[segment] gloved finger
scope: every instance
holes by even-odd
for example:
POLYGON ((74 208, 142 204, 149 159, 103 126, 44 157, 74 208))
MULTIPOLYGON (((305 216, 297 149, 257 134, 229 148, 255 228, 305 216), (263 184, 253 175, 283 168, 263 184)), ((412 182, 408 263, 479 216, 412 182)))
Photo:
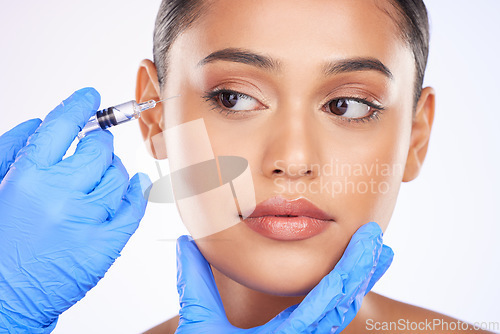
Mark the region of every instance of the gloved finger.
POLYGON ((113 135, 108 131, 94 131, 87 134, 78 144, 74 154, 56 164, 57 173, 68 176, 64 180, 66 188, 87 193, 91 192, 99 183, 104 174, 108 169, 113 159, 113 135))
POLYGON ((374 273, 371 278, 370 282, 365 293, 365 295, 370 291, 379 279, 383 276, 390 266, 393 260, 394 254, 393 250, 388 246, 384 245, 382 246, 382 250, 375 269, 374 273))
POLYGON ((89 217, 92 221, 100 223, 113 218, 122 201, 122 197, 124 196, 129 184, 129 178, 126 170, 118 156, 114 155, 113 160, 111 164, 105 173, 97 187, 84 198, 84 201, 81 206, 83 212, 79 213, 83 217, 89 217))
POLYGON ((151 183, 146 174, 138 173, 131 179, 126 193, 123 197, 120 207, 112 219, 102 224, 89 226, 91 230, 88 247, 93 249, 95 254, 106 254, 102 257, 94 257, 88 265, 87 269, 92 272, 98 272, 104 268, 109 268, 120 255, 122 250, 132 235, 136 230, 145 212, 147 201, 143 194, 142 187, 148 187, 151 183))
MULTIPOLYGON (((373 248, 369 246, 367 248, 368 250, 372 249, 371 254, 364 257, 366 264, 362 271, 354 271, 354 275, 350 274, 353 278, 348 280, 344 288, 346 293, 337 304, 337 308, 343 310, 343 313, 336 310, 329 309, 318 324, 317 328, 318 332, 331 332, 340 333, 347 327, 357 314, 361 306, 363 299, 367 292, 367 288, 371 281, 381 254, 383 248, 382 239, 383 234, 380 229, 380 235, 372 240, 373 248), (369 269, 370 264, 372 266, 370 271, 369 269)), ((369 241, 362 241, 366 243, 369 241)))
MULTIPOLYGON (((108 223, 104 224, 103 229, 108 236, 110 231, 112 231, 123 236, 125 243, 136 230, 140 221, 144 216, 147 204, 147 194, 144 190, 149 188, 151 184, 149 177, 143 173, 137 173, 131 179, 126 192, 122 199, 121 204, 114 217, 108 223)), ((115 234, 114 239, 119 239, 115 234)))
POLYGON ((177 239, 177 288, 179 296, 180 306, 180 318, 179 325, 198 324, 202 330, 204 322, 222 322, 227 326, 229 323, 226 317, 223 306, 210 266, 201 253, 192 237, 184 235, 177 239))
MULTIPOLYGON (((375 263, 371 277, 358 286, 357 291, 353 294, 354 300, 344 303, 348 309, 345 315, 342 325, 338 326, 335 333, 341 333, 355 317, 361 306, 362 300, 366 294, 370 291, 373 286, 386 271, 392 262, 393 252, 391 248, 383 244, 380 255, 375 263)), ((323 318, 326 319, 318 324, 318 332, 331 332, 332 324, 327 320, 332 316, 328 314, 323 318)))
POLYGON ((320 281, 316 287, 313 288, 299 305, 292 313, 289 318, 278 327, 277 332, 304 332, 317 325, 318 321, 321 320, 328 311, 333 310, 332 314, 337 314, 337 319, 330 319, 330 323, 339 326, 343 321, 343 314, 347 309, 335 310, 341 303, 346 301, 345 297, 350 298, 356 290, 358 286, 372 274, 375 259, 379 256, 381 245, 381 236, 382 232, 377 223, 368 223, 359 228, 352 237, 342 257, 332 271, 320 281))
POLYGON ((41 122, 41 119, 36 118, 24 122, 16 126, 2 135, 0 137, 0 181, 2 180, 10 167, 10 166, 14 161, 19 150, 26 145, 26 142, 29 136, 37 129, 41 122))
POLYGON ((51 166, 60 161, 80 130, 84 127, 90 117, 96 112, 100 102, 100 95, 94 88, 84 88, 77 91, 64 101, 48 114, 42 123, 31 137, 27 145, 18 153, 28 157, 30 161, 40 166, 47 167, 51 166))

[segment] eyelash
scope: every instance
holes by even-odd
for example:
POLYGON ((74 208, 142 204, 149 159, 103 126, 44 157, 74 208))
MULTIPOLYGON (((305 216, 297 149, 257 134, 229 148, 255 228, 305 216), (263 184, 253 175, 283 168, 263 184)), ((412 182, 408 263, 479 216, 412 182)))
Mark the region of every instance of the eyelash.
MULTIPOLYGON (((372 112, 368 115, 363 117, 357 118, 353 118, 338 116, 337 117, 349 123, 353 122, 357 122, 364 123, 374 120, 379 120, 381 115, 385 109, 383 106, 380 106, 373 103, 364 98, 362 98, 351 96, 345 96, 339 98, 333 99, 327 102, 324 106, 329 104, 334 101, 341 100, 341 99, 350 100, 358 102, 365 104, 371 108, 372 112)), ((207 91, 203 97, 207 102, 211 102, 214 107, 211 110, 217 109, 219 113, 225 113, 225 115, 233 114, 238 112, 237 110, 233 110, 223 107, 219 104, 217 100, 219 95, 222 93, 236 94, 239 98, 246 97, 252 97, 250 96, 233 90, 222 88, 217 88, 211 91, 207 91)))
POLYGON ((324 105, 330 104, 333 101, 342 100, 342 99, 355 101, 361 103, 365 104, 371 108, 371 113, 366 116, 358 118, 353 118, 338 116, 338 117, 347 122, 357 122, 364 123, 368 122, 372 120, 379 120, 381 115, 385 109, 383 106, 376 105, 375 103, 371 102, 366 99, 353 96, 343 96, 345 97, 336 98, 329 101, 324 105))
POLYGON ((211 102, 214 107, 210 110, 219 109, 217 110, 221 113, 226 113, 225 115, 233 114, 239 111, 236 110, 232 110, 227 108, 222 107, 217 101, 216 98, 222 93, 236 94, 240 99, 241 97, 250 96, 236 91, 222 88, 217 88, 211 91, 207 91, 203 97, 207 102, 211 102))

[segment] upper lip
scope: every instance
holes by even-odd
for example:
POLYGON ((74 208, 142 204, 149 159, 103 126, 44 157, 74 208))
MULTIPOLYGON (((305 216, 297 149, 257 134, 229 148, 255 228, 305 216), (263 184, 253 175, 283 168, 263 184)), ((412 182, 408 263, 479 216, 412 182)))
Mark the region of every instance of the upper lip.
POLYGON ((247 217, 252 218, 266 216, 302 216, 324 220, 334 220, 333 217, 320 209, 307 199, 302 197, 297 199, 289 200, 280 196, 276 196, 263 201, 257 205, 252 214, 247 217))

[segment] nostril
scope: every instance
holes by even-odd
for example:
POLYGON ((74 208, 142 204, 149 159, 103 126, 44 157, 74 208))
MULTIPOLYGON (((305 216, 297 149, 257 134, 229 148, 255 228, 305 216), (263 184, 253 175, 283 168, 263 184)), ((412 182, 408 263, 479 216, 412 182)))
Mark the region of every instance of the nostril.
POLYGON ((279 169, 275 169, 274 171, 273 169, 273 174, 278 174, 279 175, 283 174, 283 171, 279 169))

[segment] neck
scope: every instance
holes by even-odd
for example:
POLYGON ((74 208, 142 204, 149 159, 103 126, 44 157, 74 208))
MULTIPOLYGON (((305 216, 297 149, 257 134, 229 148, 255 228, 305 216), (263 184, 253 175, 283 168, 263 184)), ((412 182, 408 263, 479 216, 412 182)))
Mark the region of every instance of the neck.
POLYGON ((238 283, 225 275, 212 266, 211 266, 215 281, 216 282, 227 317, 230 323, 236 327, 245 329, 263 325, 287 308, 293 305, 300 303, 306 296, 287 297, 272 295, 260 292, 249 288, 238 283))

